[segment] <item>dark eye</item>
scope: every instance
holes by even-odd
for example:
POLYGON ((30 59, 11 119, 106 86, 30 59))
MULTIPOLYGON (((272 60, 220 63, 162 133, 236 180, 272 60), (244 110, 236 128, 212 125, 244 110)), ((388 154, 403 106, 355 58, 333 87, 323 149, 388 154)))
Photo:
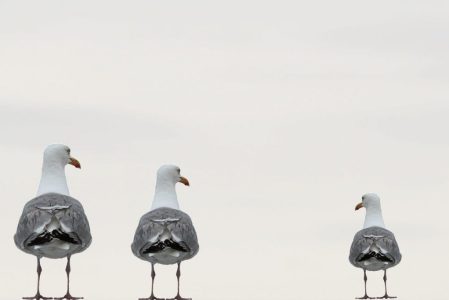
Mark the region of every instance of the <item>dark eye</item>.
POLYGON ((180 173, 180 168, 177 168, 177 171, 179 175, 180 173))
POLYGON ((70 155, 70 148, 66 148, 68 149, 66 150, 69 155, 70 155))

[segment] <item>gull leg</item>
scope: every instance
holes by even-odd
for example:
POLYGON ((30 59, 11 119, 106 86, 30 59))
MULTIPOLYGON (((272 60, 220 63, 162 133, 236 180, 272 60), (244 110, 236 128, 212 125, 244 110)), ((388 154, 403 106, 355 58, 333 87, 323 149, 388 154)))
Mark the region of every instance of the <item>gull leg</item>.
POLYGON ((383 281, 384 279, 385 291, 385 295, 381 297, 377 297, 377 299, 387 299, 398 298, 394 296, 389 296, 387 292, 387 281, 386 268, 384 271, 383 281))
POLYGON ((155 275, 154 267, 154 263, 151 263, 151 279, 152 277, 151 286, 151 293, 150 297, 146 298, 139 298, 139 300, 166 300, 163 298, 159 298, 155 297, 153 292, 154 286, 154 280, 156 273, 155 275))
POLYGON ((67 275, 67 290, 66 294, 62 297, 56 297, 53 299, 58 300, 64 300, 62 299, 70 300, 74 300, 83 299, 83 297, 75 297, 71 296, 69 289, 70 285, 70 273, 71 269, 70 264, 70 260, 71 256, 69 254, 67 257, 66 273, 67 275))
POLYGON ((37 272, 38 276, 37 281, 37 291, 35 296, 31 297, 22 297, 22 299, 27 300, 38 300, 42 299, 45 300, 54 299, 51 297, 45 297, 40 294, 40 278, 42 270, 42 268, 40 262, 40 257, 37 257, 37 272))
POLYGON ((356 298, 357 299, 375 299, 373 298, 368 296, 367 293, 367 278, 366 271, 364 268, 364 288, 365 292, 364 296, 356 298))
POLYGON ((180 296, 180 274, 181 276, 180 267, 180 263, 179 261, 176 274, 177 278, 177 294, 174 298, 168 299, 166 300, 193 300, 190 298, 184 298, 180 296))

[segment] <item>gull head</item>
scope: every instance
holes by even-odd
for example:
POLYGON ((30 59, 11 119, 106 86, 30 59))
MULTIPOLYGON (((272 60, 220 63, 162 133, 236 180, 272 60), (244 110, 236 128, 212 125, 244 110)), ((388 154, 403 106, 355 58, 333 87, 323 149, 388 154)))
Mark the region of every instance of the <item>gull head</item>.
POLYGON ((48 146, 47 146, 44 152, 44 162, 45 164, 65 166, 65 165, 70 164, 76 167, 77 168, 81 168, 81 166, 78 160, 70 156, 70 149, 68 146, 60 144, 52 144, 48 146))
POLYGON ((357 210, 363 207, 364 207, 367 209, 371 208, 372 207, 380 208, 380 199, 378 195, 374 193, 368 193, 362 196, 362 202, 358 203, 355 208, 355 210, 357 210))
POLYGON ((180 182, 187 186, 190 186, 189 182, 186 177, 181 176, 179 167, 174 165, 163 165, 158 169, 157 173, 157 177, 158 181, 164 182, 168 182, 174 184, 178 182, 180 182))

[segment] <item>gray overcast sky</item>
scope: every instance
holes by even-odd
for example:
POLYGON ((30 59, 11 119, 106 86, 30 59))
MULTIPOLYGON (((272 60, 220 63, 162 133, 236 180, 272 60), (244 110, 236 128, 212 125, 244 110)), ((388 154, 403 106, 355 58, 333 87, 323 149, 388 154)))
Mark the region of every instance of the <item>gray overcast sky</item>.
MULTIPOLYGON (((1 1, 0 6, 0 188, 2 204, 0 223, 1 251, 0 300, 10 300, 35 293, 35 258, 16 249, 12 239, 23 205, 36 194, 44 147, 57 141, 69 145, 84 169, 66 168, 71 194, 83 203, 91 223, 94 240, 89 250, 72 258, 72 293, 93 300, 135 299, 149 294, 150 266, 131 255, 130 244, 139 219, 151 206, 156 170, 162 163, 178 163, 192 187, 177 187, 181 207, 192 216, 200 241, 200 254, 183 265, 182 292, 196 300, 247 299, 351 299, 363 293, 362 271, 351 266, 346 258, 354 233, 362 227, 364 212, 353 212, 363 192, 377 192, 381 197, 386 225, 395 232, 404 257, 400 265, 389 272, 390 293, 408 300, 447 299, 448 240, 449 142, 449 5, 448 1, 156 1, 1 1)), ((65 260, 43 260, 42 292, 47 295, 63 296, 65 260)), ((174 296, 176 286, 175 267, 157 266, 156 293, 164 298, 174 296)), ((379 297, 383 292, 381 273, 369 273, 369 293, 379 297)))

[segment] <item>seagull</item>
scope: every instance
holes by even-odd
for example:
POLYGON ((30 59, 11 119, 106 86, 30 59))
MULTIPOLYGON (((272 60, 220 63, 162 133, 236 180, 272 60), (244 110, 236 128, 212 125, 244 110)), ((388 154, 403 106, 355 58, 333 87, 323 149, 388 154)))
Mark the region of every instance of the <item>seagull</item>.
POLYGON ((179 208, 175 187, 176 182, 180 182, 189 187, 189 181, 180 175, 180 168, 173 165, 163 165, 157 172, 157 178, 155 192, 151 210, 142 216, 135 233, 131 249, 135 256, 151 263, 151 295, 147 298, 139 298, 139 300, 161 300, 165 299, 155 297, 153 291, 155 274, 154 265, 158 263, 164 265, 177 264, 177 295, 173 298, 166 300, 192 300, 189 298, 182 298, 179 291, 180 271, 180 265, 182 261, 192 258, 197 254, 199 247, 196 233, 190 217, 179 208))
POLYGON ((349 258, 350 263, 356 267, 363 269, 364 274, 365 292, 364 296, 356 299, 375 299, 371 297, 368 297, 366 287, 367 278, 366 271, 375 271, 384 270, 384 275, 383 277, 385 289, 385 294, 381 297, 377 297, 377 299, 383 299, 396 298, 387 294, 387 269, 399 264, 401 260, 401 254, 397 242, 393 233, 385 228, 380 202, 380 198, 375 193, 369 193, 362 196, 362 202, 355 207, 355 211, 365 206, 366 210, 366 214, 363 229, 359 231, 355 234, 354 239, 351 246, 349 258))
POLYGON ((17 247, 21 250, 37 257, 37 291, 35 296, 22 298, 27 300, 52 299, 60 300, 65 299, 69 300, 84 299, 81 297, 72 297, 69 291, 70 271, 70 261, 71 255, 84 251, 91 243, 91 235, 88 221, 80 202, 69 195, 64 169, 67 163, 77 168, 81 168, 78 160, 70 156, 70 148, 60 144, 48 145, 44 152, 42 174, 38 190, 37 196, 26 203, 19 221, 14 240, 17 247), (67 293, 61 298, 45 297, 40 294, 40 278, 42 270, 40 261, 42 257, 57 259, 66 257, 67 293))

